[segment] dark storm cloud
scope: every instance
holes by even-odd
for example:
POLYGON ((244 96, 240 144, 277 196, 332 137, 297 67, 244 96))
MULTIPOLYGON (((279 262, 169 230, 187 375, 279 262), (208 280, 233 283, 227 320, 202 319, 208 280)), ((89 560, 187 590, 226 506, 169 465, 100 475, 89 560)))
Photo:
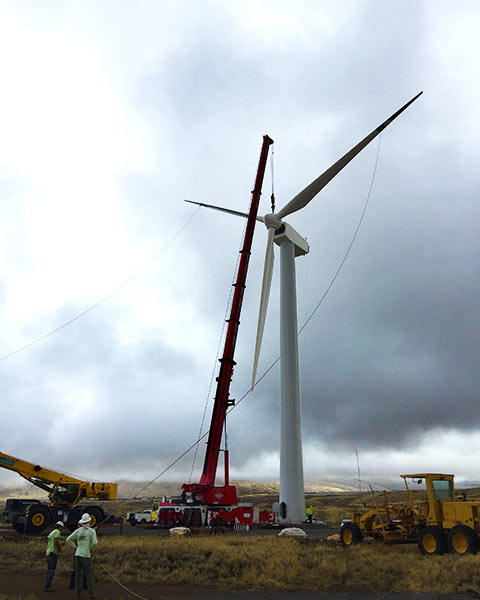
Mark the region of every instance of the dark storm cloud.
POLYGON ((479 388, 480 378, 477 362, 480 328, 477 298, 480 294, 478 224, 479 211, 468 202, 462 207, 462 198, 468 198, 470 183, 460 181, 464 172, 459 168, 454 197, 448 189, 442 191, 442 174, 437 175, 440 185, 432 198, 430 190, 421 190, 402 203, 404 213, 401 219, 385 220, 386 213, 371 207, 362 239, 324 309, 323 322, 318 324, 318 344, 306 330, 302 358, 304 366, 303 391, 307 419, 304 424, 309 436, 322 427, 322 434, 330 443, 343 444, 349 442, 366 446, 400 447, 407 440, 421 439, 423 431, 436 427, 476 431, 480 422, 479 388))

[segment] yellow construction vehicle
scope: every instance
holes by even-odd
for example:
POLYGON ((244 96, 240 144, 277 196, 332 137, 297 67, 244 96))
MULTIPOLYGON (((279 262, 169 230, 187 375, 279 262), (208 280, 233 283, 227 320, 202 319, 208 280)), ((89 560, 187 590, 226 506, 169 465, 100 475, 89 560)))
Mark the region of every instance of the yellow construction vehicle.
POLYGON ((403 543, 416 542, 421 553, 425 555, 441 554, 448 552, 460 554, 476 553, 480 546, 480 501, 467 501, 464 494, 455 496, 454 474, 418 474, 402 475, 409 497, 408 505, 390 504, 385 491, 383 505, 372 508, 363 513, 354 513, 352 521, 342 523, 340 538, 343 545, 348 546, 361 542, 366 536, 389 543, 403 543), (409 487, 407 479, 416 484, 426 483, 426 498, 415 504, 412 491, 409 487))
POLYGON ((117 483, 99 483, 82 480, 0 452, 0 467, 16 472, 22 477, 43 490, 48 492, 49 501, 48 505, 42 503, 38 500, 24 499, 8 499, 6 503, 6 509, 3 514, 3 519, 14 527, 18 532, 40 533, 51 524, 61 520, 71 530, 75 529, 82 514, 88 512, 92 518, 91 527, 106 521, 113 522, 113 518, 107 516, 101 506, 77 505, 82 499, 115 500, 117 496, 117 483))

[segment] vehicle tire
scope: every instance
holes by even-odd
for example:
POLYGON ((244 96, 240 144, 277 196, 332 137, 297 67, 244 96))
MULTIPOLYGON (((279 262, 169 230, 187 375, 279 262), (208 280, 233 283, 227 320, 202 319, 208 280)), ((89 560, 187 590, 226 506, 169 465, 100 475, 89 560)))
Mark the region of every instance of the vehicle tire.
POLYGON ((470 528, 466 526, 454 526, 449 532, 447 538, 448 550, 449 552, 461 555, 470 554, 476 554, 478 549, 478 538, 475 532, 470 528))
POLYGON ((428 526, 420 530, 419 534, 418 547, 420 551, 423 555, 435 555, 443 554, 447 549, 445 535, 443 531, 439 527, 433 526, 428 526))
POLYGON ((353 522, 343 524, 340 531, 340 538, 341 542, 344 547, 349 547, 355 544, 359 543, 363 540, 363 536, 359 527, 353 522))
POLYGON ((98 526, 105 520, 105 516, 102 510, 96 507, 86 507, 85 512, 89 514, 91 518, 90 525, 90 527, 94 528, 98 526))
POLYGON ((140 522, 140 524, 145 525, 147 523, 146 519, 142 519, 140 522))
POLYGON ((46 506, 40 505, 30 506, 27 523, 27 532, 34 534, 39 534, 43 532, 45 528, 49 526, 51 522, 51 515, 50 511, 46 506))
POLYGON ((12 524, 12 525, 16 532, 20 533, 24 533, 25 529, 24 525, 22 524, 14 523, 16 524, 12 524))

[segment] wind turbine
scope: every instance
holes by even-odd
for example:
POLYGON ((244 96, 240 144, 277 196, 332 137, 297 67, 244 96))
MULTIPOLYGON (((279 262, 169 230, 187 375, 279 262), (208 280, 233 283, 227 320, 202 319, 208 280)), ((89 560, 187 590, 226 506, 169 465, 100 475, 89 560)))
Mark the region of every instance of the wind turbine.
MULTIPOLYGON (((301 425, 299 368, 297 330, 296 288, 295 273, 295 258, 306 254, 310 251, 307 241, 287 223, 282 219, 306 207, 313 198, 359 153, 424 92, 420 92, 368 135, 298 194, 276 213, 271 213, 256 219, 264 222, 268 231, 253 368, 252 390, 255 384, 257 369, 264 329, 272 278, 274 259, 274 243, 280 246, 280 344, 281 356, 280 369, 281 377, 280 493, 280 519, 287 522, 300 523, 305 520, 304 488, 301 425)), ((192 203, 247 218, 246 214, 216 206, 193 202, 192 203)))

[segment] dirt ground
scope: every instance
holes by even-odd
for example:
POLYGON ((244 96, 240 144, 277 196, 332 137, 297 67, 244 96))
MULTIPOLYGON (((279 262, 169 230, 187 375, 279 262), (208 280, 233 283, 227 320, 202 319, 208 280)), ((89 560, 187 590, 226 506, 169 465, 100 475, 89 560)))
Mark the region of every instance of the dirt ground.
MULTIPOLYGON (((297 591, 282 592, 274 591, 240 591, 230 590, 222 591, 217 588, 198 588, 193 586, 179 585, 150 585, 138 583, 128 585, 128 590, 123 589, 117 582, 97 582, 95 591, 97 600, 132 600, 136 598, 142 600, 380 600, 386 598, 390 600, 472 600, 479 596, 461 595, 442 595, 434 593, 414 594, 383 593, 368 594, 351 592, 334 594, 316 593, 297 591)), ((38 574, 25 573, 21 574, 4 571, 0 569, 0 594, 11 595, 19 599, 36 600, 50 598, 61 600, 75 600, 75 593, 68 588, 69 578, 66 573, 60 571, 56 574, 53 584, 54 591, 47 594, 43 592, 43 577, 38 574)), ((82 591, 82 598, 88 598, 88 591, 82 591)))

